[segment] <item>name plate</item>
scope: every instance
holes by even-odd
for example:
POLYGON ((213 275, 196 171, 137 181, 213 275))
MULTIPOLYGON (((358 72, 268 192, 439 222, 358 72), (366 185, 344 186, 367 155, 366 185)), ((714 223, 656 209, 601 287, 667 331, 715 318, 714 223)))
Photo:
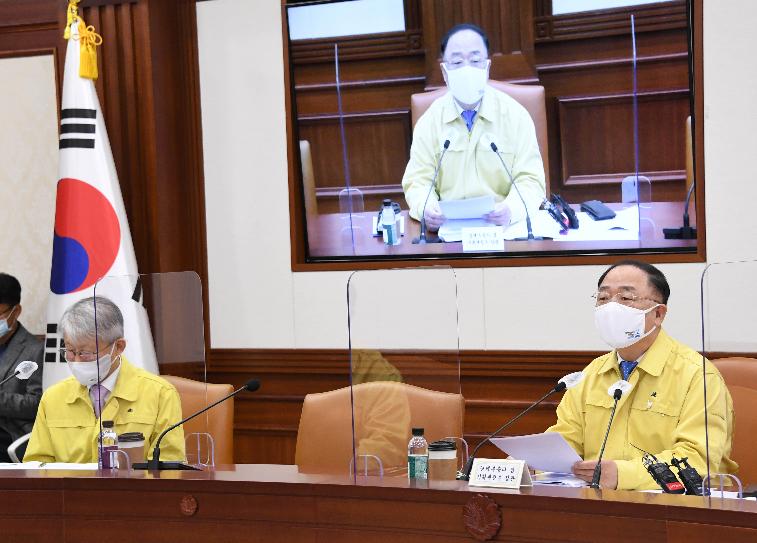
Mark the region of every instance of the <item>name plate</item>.
POLYGON ((503 228, 500 226, 491 226, 487 227, 471 227, 462 229, 462 236, 463 252, 484 251, 504 251, 504 245, 503 228))
POLYGON ((523 486, 533 486, 530 473, 524 461, 511 459, 483 459, 475 458, 469 480, 469 486, 478 486, 517 489, 523 486))

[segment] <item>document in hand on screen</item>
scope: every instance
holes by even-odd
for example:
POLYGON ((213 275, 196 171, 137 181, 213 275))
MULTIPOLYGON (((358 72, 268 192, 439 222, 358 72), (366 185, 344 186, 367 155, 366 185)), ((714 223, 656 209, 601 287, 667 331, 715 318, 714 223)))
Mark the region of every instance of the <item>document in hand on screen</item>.
POLYGON ((494 199, 491 195, 458 200, 443 200, 439 202, 440 207, 443 214, 447 220, 462 219, 473 219, 480 218, 494 210, 494 199))
POLYGON ((570 473, 574 463, 583 460, 564 439, 561 434, 554 432, 547 432, 538 434, 497 438, 490 439, 492 443, 506 453, 518 460, 524 460, 531 469, 552 472, 570 473))

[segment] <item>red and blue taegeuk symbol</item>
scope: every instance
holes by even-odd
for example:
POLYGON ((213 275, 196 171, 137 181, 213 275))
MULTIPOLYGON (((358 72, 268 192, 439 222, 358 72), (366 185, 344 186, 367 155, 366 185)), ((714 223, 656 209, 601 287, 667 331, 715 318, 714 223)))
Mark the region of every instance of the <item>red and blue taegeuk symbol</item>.
POLYGON ((76 179, 64 178, 58 181, 50 287, 54 294, 65 294, 79 291, 91 286, 109 271, 119 251, 121 230, 117 215, 112 205, 104 195, 92 185, 76 179))

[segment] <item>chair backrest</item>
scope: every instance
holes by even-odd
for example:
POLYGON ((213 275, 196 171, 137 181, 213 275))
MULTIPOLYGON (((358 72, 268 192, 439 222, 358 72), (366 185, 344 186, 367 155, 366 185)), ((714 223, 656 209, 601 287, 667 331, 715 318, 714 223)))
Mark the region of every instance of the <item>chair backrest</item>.
MULTIPOLYGON (((521 85, 493 80, 489 80, 489 85, 507 94, 523 106, 530 114, 535 126, 537 139, 545 173, 546 194, 549 194, 549 164, 548 141, 545 90, 543 86, 537 85, 521 85)), ((421 116, 437 98, 442 97, 447 91, 447 87, 432 91, 411 95, 411 115, 413 127, 421 116)))
POLYGON ((315 185, 311 146, 308 140, 299 140, 302 172, 302 180, 304 191, 304 202, 307 216, 318 214, 318 206, 315 185))
MULTIPOLYGON (((326 472, 347 473, 352 453, 352 408, 350 386, 324 393, 308 394, 304 401, 297 438, 295 461, 301 472, 326 472)), ((412 427, 424 427, 426 439, 430 442, 447 437, 462 437, 465 405, 463 395, 433 391, 399 382, 379 381, 354 385, 352 393, 356 405, 380 404, 382 398, 406 399, 409 410, 409 423, 401 436, 394 436, 402 442, 404 456, 412 427)), ((384 413, 393 420, 386 421, 390 427, 397 422, 397 411, 388 408, 384 413)), ((376 426, 383 427, 382 421, 377 421, 376 426)), ((356 419, 356 426, 360 426, 361 421, 356 419)), ((375 414, 383 410, 379 406, 375 414)), ((361 417, 356 408, 356 416, 361 417)))
POLYGON ((740 465, 737 475, 744 484, 757 483, 757 451, 752 442, 757 432, 757 359, 737 357, 712 360, 713 364, 718 368, 731 394, 734 406, 734 427, 732 459, 740 465))
MULTIPOLYGON (((216 465, 233 463, 233 440, 234 398, 231 398, 194 419, 187 422, 184 426, 184 435, 206 432, 212 435, 214 443, 214 456, 216 465)), ((180 395, 182 407, 182 416, 186 417, 208 405, 230 394, 234 390, 231 384, 206 384, 202 382, 180 377, 168 375, 160 375, 175 387, 180 395)))

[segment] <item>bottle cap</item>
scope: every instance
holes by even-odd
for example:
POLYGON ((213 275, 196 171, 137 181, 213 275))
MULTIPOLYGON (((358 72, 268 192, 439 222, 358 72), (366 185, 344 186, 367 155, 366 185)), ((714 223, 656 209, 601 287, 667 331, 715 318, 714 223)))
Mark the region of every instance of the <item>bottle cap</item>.
POLYGON ((412 435, 415 436, 422 437, 424 434, 424 428, 412 428, 412 435))
POLYGON ((430 443, 428 447, 429 451, 456 451, 456 443, 453 441, 441 440, 430 443))
POLYGON ((382 204, 384 208, 385 207, 391 207, 392 203, 391 199, 384 199, 382 204))
POLYGON ((113 428, 114 424, 114 423, 112 420, 102 421, 102 426, 105 428, 113 428))

